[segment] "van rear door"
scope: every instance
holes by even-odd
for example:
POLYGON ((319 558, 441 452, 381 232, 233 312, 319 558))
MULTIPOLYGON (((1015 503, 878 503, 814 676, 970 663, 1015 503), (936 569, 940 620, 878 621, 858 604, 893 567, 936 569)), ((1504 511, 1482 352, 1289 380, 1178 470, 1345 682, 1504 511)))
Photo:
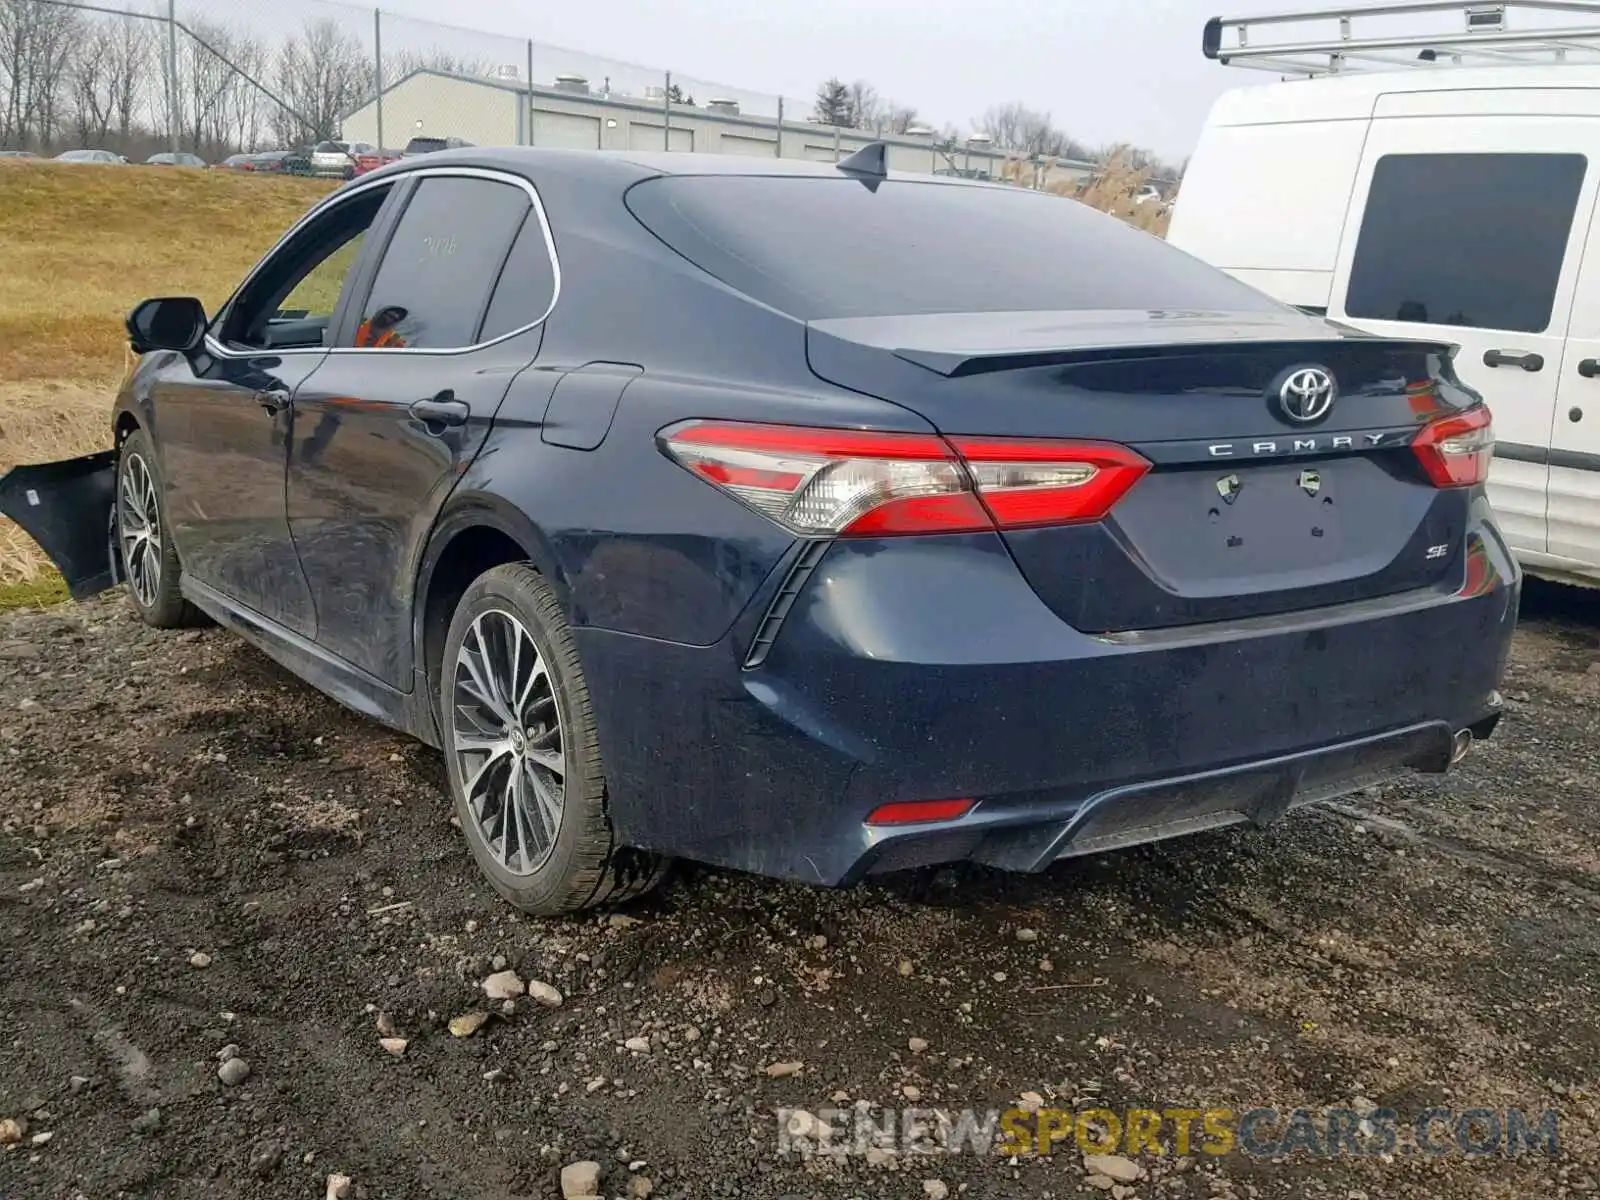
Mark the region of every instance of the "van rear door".
POLYGON ((1600 179, 1600 95, 1563 89, 1522 92, 1466 91, 1396 93, 1379 97, 1356 179, 1327 315, 1375 333, 1453 341, 1462 347, 1454 362, 1460 377, 1483 394, 1493 413, 1497 443, 1488 492, 1512 548, 1534 561, 1549 552, 1548 516, 1549 458, 1564 344, 1580 262, 1600 179))
POLYGON ((1574 298, 1565 351, 1557 380, 1556 409, 1548 462, 1548 552, 1555 561, 1548 566, 1592 576, 1600 573, 1600 209, 1591 225, 1574 298))

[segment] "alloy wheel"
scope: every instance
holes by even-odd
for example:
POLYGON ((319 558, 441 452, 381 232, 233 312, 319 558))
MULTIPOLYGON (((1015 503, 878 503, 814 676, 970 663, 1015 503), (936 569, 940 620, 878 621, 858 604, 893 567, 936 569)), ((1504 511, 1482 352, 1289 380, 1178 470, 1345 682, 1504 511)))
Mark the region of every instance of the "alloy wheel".
POLYGON ((497 608, 477 615, 463 638, 456 656, 452 686, 452 751, 466 804, 483 840, 502 868, 516 875, 530 875, 548 858, 560 826, 564 799, 565 739, 559 698, 547 664, 528 630, 516 616, 497 608))
POLYGON ((162 569, 162 532, 154 479, 146 461, 137 453, 130 453, 123 460, 117 503, 118 529, 126 572, 130 586, 139 604, 146 610, 155 606, 160 589, 162 569))

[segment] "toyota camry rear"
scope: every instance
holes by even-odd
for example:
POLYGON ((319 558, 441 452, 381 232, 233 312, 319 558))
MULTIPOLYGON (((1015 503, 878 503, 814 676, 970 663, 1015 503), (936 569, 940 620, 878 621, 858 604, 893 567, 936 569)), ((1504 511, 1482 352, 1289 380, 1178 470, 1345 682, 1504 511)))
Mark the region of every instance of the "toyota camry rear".
POLYGON ((613 689, 600 714, 626 759, 622 779, 649 777, 653 801, 627 807, 628 841, 659 850, 832 885, 893 868, 961 860, 1034 871, 1060 858, 1241 822, 1256 822, 1411 771, 1444 772, 1493 727, 1521 578, 1498 533, 1482 487, 1493 446, 1491 414, 1451 370, 1451 345, 1368 336, 1290 311, 1176 251, 1066 200, 989 188, 909 182, 705 177, 650 179, 628 193, 629 208, 661 241, 729 292, 798 321, 815 400, 712 397, 697 413, 664 406, 656 446, 684 479, 662 495, 698 507, 705 493, 787 546, 716 646, 619 656, 593 640, 613 689))

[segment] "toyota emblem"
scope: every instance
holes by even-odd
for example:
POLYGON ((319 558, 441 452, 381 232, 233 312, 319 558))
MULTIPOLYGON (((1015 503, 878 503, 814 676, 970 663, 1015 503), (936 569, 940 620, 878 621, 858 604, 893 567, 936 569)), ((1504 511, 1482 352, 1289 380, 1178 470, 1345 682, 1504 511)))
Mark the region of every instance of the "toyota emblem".
POLYGON ((1321 367, 1305 367, 1293 370, 1283 381, 1277 393, 1277 406, 1285 419, 1298 424, 1308 424, 1324 418, 1332 407, 1336 390, 1333 376, 1321 367))

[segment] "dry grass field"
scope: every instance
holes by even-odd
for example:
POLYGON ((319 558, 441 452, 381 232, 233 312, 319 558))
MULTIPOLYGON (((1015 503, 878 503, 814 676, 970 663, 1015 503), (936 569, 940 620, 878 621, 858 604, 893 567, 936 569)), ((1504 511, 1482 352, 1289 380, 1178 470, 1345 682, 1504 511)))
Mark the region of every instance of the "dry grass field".
MULTIPOLYGON (((332 188, 327 182, 293 178, 261 178, 216 171, 62 165, 48 162, 0 164, 0 260, 6 264, 0 295, 0 473, 20 463, 48 462, 90 452, 108 444, 107 412, 119 381, 131 363, 122 322, 127 311, 144 296, 196 294, 211 308, 222 302, 242 275, 308 206, 332 188)), ((31 539, 0 517, 0 599, 25 603, 59 596, 61 585, 31 539)), ((1166 218, 1156 205, 1134 206, 1131 198, 1146 176, 1113 157, 1108 170, 1077 198, 1159 234, 1166 218)))
MULTIPOLYGON (((52 461, 85 453, 108 444, 107 414, 115 389, 130 362, 122 320, 139 298, 163 294, 195 294, 214 307, 291 222, 332 186, 325 182, 292 178, 259 178, 214 171, 55 164, 50 162, 0 164, 0 260, 6 264, 0 294, 0 473, 19 463, 52 461)), ((48 580, 50 574, 34 543, 11 523, 0 520, 0 586, 48 580)))

